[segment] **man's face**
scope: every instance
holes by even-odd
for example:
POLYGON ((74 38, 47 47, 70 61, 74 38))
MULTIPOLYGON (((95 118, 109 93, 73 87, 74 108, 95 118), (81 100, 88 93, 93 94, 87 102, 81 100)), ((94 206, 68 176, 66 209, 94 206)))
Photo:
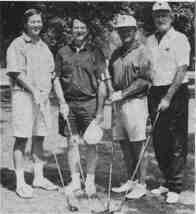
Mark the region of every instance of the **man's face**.
POLYGON ((171 26, 172 22, 172 19, 171 12, 165 10, 161 11, 162 10, 154 12, 153 18, 154 16, 154 22, 156 27, 159 32, 164 32, 168 31, 171 26))
POLYGON ((88 33, 87 25, 79 20, 77 19, 76 18, 73 22, 72 33, 73 33, 73 37, 76 42, 82 42, 84 40, 88 33))
POLYGON ((40 33, 42 29, 43 25, 42 19, 41 15, 37 14, 35 15, 33 15, 28 18, 28 21, 26 25, 26 30, 28 35, 32 37, 36 37, 39 36, 40 33))
POLYGON ((121 39, 122 43, 125 43, 133 41, 135 38, 136 31, 136 27, 119 27, 121 28, 117 28, 117 30, 121 39))

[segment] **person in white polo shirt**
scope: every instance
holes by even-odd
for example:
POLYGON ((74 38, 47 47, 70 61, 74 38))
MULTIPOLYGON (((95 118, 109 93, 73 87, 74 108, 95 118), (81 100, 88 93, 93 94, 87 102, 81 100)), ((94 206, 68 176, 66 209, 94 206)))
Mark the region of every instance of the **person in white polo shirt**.
POLYGON ((152 10, 155 26, 157 31, 147 39, 147 48, 149 49, 152 60, 152 77, 153 85, 150 90, 148 98, 149 111, 152 121, 154 121, 157 110, 161 112, 157 125, 153 134, 153 143, 157 161, 165 179, 165 184, 156 189, 152 189, 152 193, 157 194, 167 193, 166 201, 169 203, 174 203, 178 202, 179 194, 182 190, 183 183, 182 179, 186 161, 187 151, 188 115, 188 98, 189 98, 187 86, 186 72, 189 64, 190 50, 189 42, 186 36, 172 27, 173 17, 171 6, 166 2, 156 2, 153 6, 152 10))

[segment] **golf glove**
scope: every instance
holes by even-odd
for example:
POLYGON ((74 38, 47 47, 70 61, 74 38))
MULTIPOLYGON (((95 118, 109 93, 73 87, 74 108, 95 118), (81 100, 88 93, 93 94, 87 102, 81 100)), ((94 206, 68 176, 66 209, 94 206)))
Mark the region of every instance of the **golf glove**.
POLYGON ((120 90, 115 92, 109 97, 109 99, 111 102, 115 102, 121 100, 123 98, 122 95, 122 91, 120 90))
POLYGON ((80 139, 79 135, 72 135, 70 138, 70 144, 73 145, 79 145, 81 140, 80 139))
POLYGON ((60 104, 60 112, 65 120, 66 119, 67 119, 69 112, 69 108, 68 104, 64 103, 65 104, 60 104))

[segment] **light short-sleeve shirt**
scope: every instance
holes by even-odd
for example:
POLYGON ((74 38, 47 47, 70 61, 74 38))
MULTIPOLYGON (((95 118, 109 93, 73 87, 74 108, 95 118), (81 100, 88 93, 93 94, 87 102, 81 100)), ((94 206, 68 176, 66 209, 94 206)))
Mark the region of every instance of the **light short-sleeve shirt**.
MULTIPOLYGON (((152 58, 151 57, 152 65, 152 77, 153 85, 157 86, 166 85, 170 85, 172 82, 176 73, 178 67, 181 66, 185 65, 189 66, 190 56, 190 47, 189 42, 187 38, 184 34, 177 31, 172 27, 163 37, 159 44, 155 34, 151 35, 147 40, 146 44, 150 54, 152 58)), ((186 75, 183 82, 187 82, 187 78, 186 75)))
MULTIPOLYGON (((7 74, 15 72, 18 73, 23 73, 30 83, 36 88, 41 91, 48 93, 50 92, 52 85, 52 74, 54 71, 54 61, 53 56, 47 45, 40 39, 37 43, 33 43, 31 39, 27 34, 23 33, 22 35, 13 40, 13 41, 8 48, 7 53, 7 74)), ((13 89, 20 89, 20 86, 13 82, 13 89)))

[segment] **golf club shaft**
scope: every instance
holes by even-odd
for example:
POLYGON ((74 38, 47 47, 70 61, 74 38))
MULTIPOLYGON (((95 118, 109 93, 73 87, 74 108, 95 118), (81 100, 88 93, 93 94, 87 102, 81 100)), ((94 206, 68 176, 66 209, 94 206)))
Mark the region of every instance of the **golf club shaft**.
MULTIPOLYGON (((133 173, 130 180, 133 181, 139 168, 139 167, 144 156, 145 151, 150 142, 152 138, 152 134, 154 130, 157 123, 158 119, 160 115, 160 111, 158 111, 155 118, 152 128, 151 132, 147 139, 145 144, 144 144, 140 153, 138 162, 137 163, 133 173)), ((126 199, 126 195, 127 195, 129 191, 128 189, 125 193, 125 194, 120 204, 118 209, 117 210, 117 211, 121 210, 124 203, 126 199)))
POLYGON ((64 189, 65 186, 62 174, 60 168, 57 158, 56 154, 54 152, 53 154, 56 164, 59 175, 61 183, 64 189))
POLYGON ((113 142, 112 143, 112 151, 111 160, 109 172, 109 177, 108 192, 107 207, 108 210, 110 208, 111 194, 111 190, 112 176, 113 162, 113 157, 114 153, 113 142))
POLYGON ((72 205, 71 204, 68 196, 65 192, 65 186, 62 174, 60 168, 57 158, 56 154, 54 152, 53 154, 56 164, 57 168, 61 183, 63 187, 63 192, 65 196, 68 207, 72 207, 72 205))

